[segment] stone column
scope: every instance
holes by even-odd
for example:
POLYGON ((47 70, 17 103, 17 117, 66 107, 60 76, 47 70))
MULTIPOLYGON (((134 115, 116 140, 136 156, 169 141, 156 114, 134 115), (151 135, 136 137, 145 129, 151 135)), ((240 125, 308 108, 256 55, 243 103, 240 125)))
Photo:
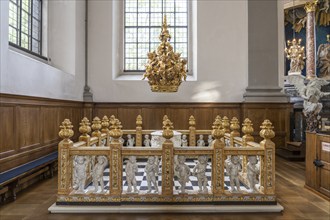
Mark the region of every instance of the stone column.
POLYGON ((307 79, 311 79, 316 77, 315 72, 316 74, 315 63, 315 8, 316 10, 317 1, 313 2, 310 2, 306 3, 305 8, 307 14, 306 33, 306 75, 307 79))
POLYGON ((278 44, 278 4, 277 0, 269 0, 265 1, 255 0, 249 0, 248 3, 248 57, 249 64, 248 71, 248 86, 244 95, 244 102, 287 102, 288 100, 287 96, 281 92, 282 88, 279 86, 279 82, 278 55, 279 51, 278 44))

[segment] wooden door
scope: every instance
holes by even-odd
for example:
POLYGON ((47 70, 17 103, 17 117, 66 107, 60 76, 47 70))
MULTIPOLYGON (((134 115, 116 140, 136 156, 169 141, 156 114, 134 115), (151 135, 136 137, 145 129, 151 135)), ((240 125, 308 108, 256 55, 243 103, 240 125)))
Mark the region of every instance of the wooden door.
POLYGON ((318 159, 320 160, 321 164, 322 165, 317 168, 317 183, 318 191, 327 196, 328 197, 330 197, 330 136, 328 135, 323 135, 319 134, 317 140, 317 151, 318 159))

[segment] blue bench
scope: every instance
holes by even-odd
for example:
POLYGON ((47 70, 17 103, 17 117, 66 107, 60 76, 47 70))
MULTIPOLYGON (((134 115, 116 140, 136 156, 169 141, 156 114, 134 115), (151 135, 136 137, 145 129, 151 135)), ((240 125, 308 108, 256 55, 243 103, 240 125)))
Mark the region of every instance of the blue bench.
POLYGON ((7 171, 0 173, 0 195, 2 195, 2 198, 0 202, 5 200, 5 192, 11 191, 14 199, 16 199, 16 191, 15 189, 19 184, 29 180, 29 175, 33 177, 41 174, 49 170, 51 178, 53 175, 53 164, 57 161, 58 157, 58 153, 57 151, 42 157, 30 162, 17 167, 7 171))

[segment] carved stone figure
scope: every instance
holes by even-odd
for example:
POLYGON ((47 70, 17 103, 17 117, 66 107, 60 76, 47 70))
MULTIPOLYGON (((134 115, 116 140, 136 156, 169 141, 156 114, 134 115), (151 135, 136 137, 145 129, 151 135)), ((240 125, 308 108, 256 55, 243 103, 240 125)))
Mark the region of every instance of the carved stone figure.
POLYGON ((256 156, 248 156, 247 171, 247 176, 249 184, 249 187, 252 192, 258 192, 257 188, 256 190, 256 184, 258 183, 259 171, 260 173, 258 166, 257 168, 257 163, 258 161, 256 156))
POLYGON ((156 178, 157 173, 158 175, 159 169, 157 162, 154 156, 149 156, 148 159, 145 169, 147 180, 148 188, 148 192, 146 193, 151 193, 152 189, 151 183, 153 184, 155 189, 155 193, 158 193, 158 184, 156 178))
POLYGON ((144 137, 144 142, 143 142, 145 147, 151 147, 151 141, 148 134, 147 133, 144 137))
POLYGON ((212 146, 212 144, 213 140, 212 135, 208 135, 208 146, 212 146))
POLYGON ((187 135, 182 135, 181 146, 183 147, 187 147, 188 145, 187 135))
POLYGON ((127 136, 127 141, 126 146, 129 147, 133 147, 135 142, 135 138, 133 137, 129 134, 127 136))
POLYGON ((329 41, 328 39, 329 43, 323 44, 320 45, 318 49, 317 56, 317 67, 320 68, 320 77, 325 79, 328 80, 330 79, 330 39, 329 41))
POLYGON ((207 185, 207 178, 206 174, 207 162, 207 156, 203 155, 202 155, 198 157, 198 161, 196 165, 193 169, 193 175, 196 176, 197 176, 199 189, 198 193, 206 193, 208 192, 207 185))
POLYGON ((126 166, 125 170, 126 174, 126 178, 128 185, 127 193, 131 193, 132 191, 132 185, 134 189, 134 193, 138 193, 136 178, 135 174, 138 172, 138 166, 136 162, 136 157, 134 156, 129 156, 126 166))
POLYGON ((239 157, 235 155, 234 155, 232 156, 231 157, 231 164, 230 162, 227 166, 227 171, 229 175, 230 180, 231 192, 240 192, 241 190, 240 191, 239 173, 242 169, 239 159, 239 157), (236 189, 235 187, 236 185, 236 189))
POLYGON ((97 162, 93 168, 93 172, 92 174, 93 180, 93 184, 95 189, 94 190, 95 194, 98 190, 98 183, 100 183, 101 191, 101 193, 104 193, 104 183, 103 176, 104 170, 107 165, 108 161, 106 157, 107 156, 97 156, 97 162))
POLYGON ((307 125, 306 130, 311 131, 317 131, 319 123, 320 118, 319 113, 321 112, 323 105, 319 101, 321 97, 330 95, 330 93, 321 92, 321 87, 330 83, 325 80, 318 78, 314 78, 308 81, 307 85, 304 84, 305 77, 301 75, 289 75, 288 78, 289 83, 294 85, 297 90, 299 94, 304 100, 303 106, 304 108, 303 112, 306 118, 307 125))
POLYGON ((205 145, 204 138, 203 140, 203 135, 199 135, 199 140, 197 140, 197 146, 200 147, 204 147, 205 145))
POLYGON ((74 175, 76 178, 76 180, 78 188, 77 192, 82 193, 84 192, 84 189, 87 176, 86 170, 87 166, 87 161, 85 156, 77 156, 75 160, 74 175))
POLYGON ((190 174, 191 174, 190 169, 185 163, 186 157, 182 155, 179 155, 178 158, 178 163, 175 168, 176 173, 177 171, 177 176, 179 180, 178 180, 181 186, 180 188, 181 192, 181 193, 185 193, 185 191, 186 183, 189 182, 189 178, 190 174))

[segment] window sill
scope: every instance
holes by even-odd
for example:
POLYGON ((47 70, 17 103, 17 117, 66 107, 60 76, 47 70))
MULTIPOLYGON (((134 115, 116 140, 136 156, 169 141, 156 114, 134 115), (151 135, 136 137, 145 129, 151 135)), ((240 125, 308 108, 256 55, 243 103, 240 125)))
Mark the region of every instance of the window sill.
POLYGON ((49 64, 49 62, 48 58, 38 54, 32 52, 24 48, 20 47, 15 44, 9 42, 9 49, 15 52, 19 53, 28 57, 39 61, 44 63, 49 64))
MULTIPOLYGON (((121 75, 120 75, 114 78, 115 81, 142 81, 143 75, 142 73, 142 75, 130 74, 123 74, 121 75)), ((192 75, 187 75, 186 81, 197 81, 197 78, 192 75)), ((146 78, 145 80, 147 80, 146 78)))

